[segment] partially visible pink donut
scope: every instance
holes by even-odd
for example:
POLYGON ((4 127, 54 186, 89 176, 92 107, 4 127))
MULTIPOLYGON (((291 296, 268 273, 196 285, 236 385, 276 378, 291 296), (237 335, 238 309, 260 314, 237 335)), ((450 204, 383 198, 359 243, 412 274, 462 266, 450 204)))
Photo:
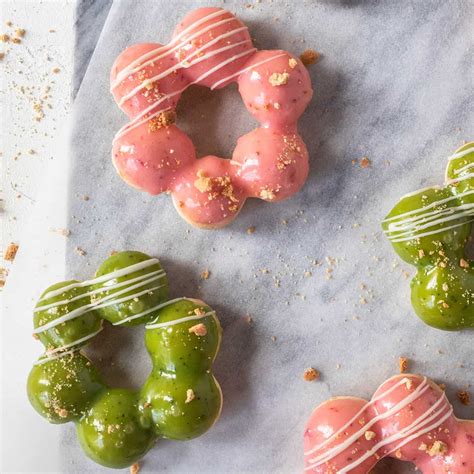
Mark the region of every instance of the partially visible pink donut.
POLYGON ((474 470, 474 420, 460 420, 454 416, 453 409, 442 390, 434 382, 423 376, 411 374, 402 374, 391 378, 381 385, 370 401, 352 397, 336 397, 321 404, 311 414, 304 433, 305 473, 333 473, 367 474, 383 457, 392 457, 414 463, 424 474, 472 474, 474 470))

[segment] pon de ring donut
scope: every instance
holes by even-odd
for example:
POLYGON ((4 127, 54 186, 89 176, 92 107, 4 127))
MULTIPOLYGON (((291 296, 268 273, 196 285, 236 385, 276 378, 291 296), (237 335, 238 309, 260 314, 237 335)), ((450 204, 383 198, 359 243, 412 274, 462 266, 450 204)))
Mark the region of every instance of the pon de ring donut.
POLYGON ((114 139, 112 152, 114 165, 120 175, 128 184, 154 195, 165 192, 170 193, 178 213, 192 225, 207 228, 218 228, 232 222, 249 196, 267 201, 278 201, 289 197, 302 187, 308 175, 308 151, 297 131, 297 121, 311 100, 312 92, 310 76, 301 61, 288 52, 281 50, 258 50, 254 47, 247 27, 230 12, 219 8, 201 8, 188 13, 175 30, 171 41, 166 45, 144 43, 131 46, 121 53, 114 63, 111 73, 111 90, 118 105, 131 120, 120 129, 114 139), (221 88, 236 81, 246 109, 260 122, 260 127, 239 138, 231 160, 208 155, 197 160, 195 148, 190 138, 175 125, 176 115, 175 110, 181 94, 191 85, 205 86, 212 90, 221 88))

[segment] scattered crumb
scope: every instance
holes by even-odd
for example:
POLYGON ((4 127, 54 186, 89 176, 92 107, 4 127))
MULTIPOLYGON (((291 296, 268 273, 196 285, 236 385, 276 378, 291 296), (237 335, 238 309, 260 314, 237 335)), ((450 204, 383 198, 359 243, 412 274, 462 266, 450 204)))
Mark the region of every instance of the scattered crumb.
POLYGON ((14 36, 16 37, 11 38, 12 43, 16 44, 20 44, 22 42, 21 38, 14 36))
POLYGON ((408 358, 404 357, 399 357, 399 371, 400 373, 404 373, 407 372, 408 368, 409 362, 408 358))
POLYGON ((53 67, 55 68, 52 68, 51 72, 55 74, 57 74, 62 70, 58 67, 53 67))
POLYGON ((187 389, 186 392, 186 398, 185 402, 186 404, 191 402, 191 401, 195 399, 195 394, 193 390, 191 389, 187 389))
POLYGON ((312 381, 316 380, 320 378, 320 372, 315 369, 311 367, 309 368, 307 368, 304 372, 303 377, 305 381, 312 381))
POLYGON ((76 253, 77 253, 82 256, 85 256, 86 255, 86 251, 85 251, 80 247, 76 246, 78 247, 75 247, 75 249, 76 253))
POLYGON ((130 466, 130 474, 138 474, 140 467, 139 463, 135 463, 130 466))
POLYGON ((275 87, 278 86, 286 85, 288 83, 290 75, 286 72, 280 73, 276 72, 271 74, 268 80, 271 85, 275 87))
POLYGON ((249 235, 254 233, 256 229, 256 227, 255 226, 251 226, 247 228, 247 234, 249 234, 249 235))
POLYGON ((469 264, 465 259, 461 258, 459 264, 461 268, 469 268, 469 264))
POLYGON ((289 64, 290 68, 294 69, 297 65, 297 61, 293 58, 290 58, 289 60, 289 64))
POLYGON ((439 386, 441 390, 445 391, 446 389, 446 384, 444 383, 438 383, 438 387, 439 386))
POLYGON ((244 317, 245 322, 249 325, 251 325, 253 322, 253 318, 248 314, 247 313, 244 317))
POLYGON ((0 34, 0 42, 6 43, 10 41, 10 36, 7 34, 0 34))
POLYGON ((189 334, 190 333, 194 333, 194 334, 199 337, 204 336, 207 334, 207 329, 205 325, 206 324, 200 323, 198 324, 193 326, 188 329, 189 334))
POLYGON ((22 28, 19 28, 15 29, 15 35, 18 37, 24 37, 26 33, 26 30, 22 28))
POLYGON ((367 168, 371 165, 371 161, 366 157, 365 156, 360 160, 360 164, 361 168, 367 168))
POLYGON ((464 390, 460 390, 457 394, 459 400, 462 404, 467 406, 468 405, 470 404, 470 395, 468 391, 464 390))
POLYGON ((12 262, 15 258, 19 247, 19 245, 15 243, 10 243, 7 248, 4 255, 4 260, 12 262))
POLYGON ((272 200, 275 198, 275 194, 272 190, 266 189, 262 189, 260 192, 260 197, 265 200, 272 200))
POLYGON ((4 59, 5 55, 5 53, 4 52, 0 52, 0 61, 4 59))
POLYGON ((308 66, 316 63, 320 58, 320 54, 316 51, 312 49, 306 49, 300 56, 300 58, 302 62, 305 66, 308 66))
POLYGON ((276 342, 277 339, 276 336, 271 336, 271 338, 272 342, 276 342))
POLYGON ((206 269, 207 270, 202 271, 201 274, 201 279, 206 280, 208 279, 210 275, 210 271, 206 269))
POLYGON ((368 430, 369 431, 366 431, 364 435, 366 440, 370 440, 369 441, 375 438, 376 437, 376 433, 372 431, 368 430))
POLYGON ((68 411, 66 409, 62 408, 58 408, 54 411, 62 418, 66 418, 68 415, 68 411))
POLYGON ((63 236, 67 237, 71 234, 70 230, 63 228, 50 228, 50 232, 56 233, 63 236))

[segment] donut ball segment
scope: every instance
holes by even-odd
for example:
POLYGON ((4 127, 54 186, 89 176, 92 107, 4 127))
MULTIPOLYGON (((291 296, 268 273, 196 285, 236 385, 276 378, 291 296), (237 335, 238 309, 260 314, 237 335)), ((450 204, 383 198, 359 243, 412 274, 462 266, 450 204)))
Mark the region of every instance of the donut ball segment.
MULTIPOLYGON (((215 313, 204 302, 184 299, 164 305, 160 310, 154 310, 155 305, 161 307, 164 294, 156 298, 146 290, 143 295, 130 299, 140 307, 131 309, 125 302, 111 304, 112 311, 101 308, 92 314, 101 322, 103 317, 113 321, 151 309, 145 317, 136 318, 141 322, 171 322, 168 328, 148 329, 146 336, 146 344, 153 362, 153 371, 142 390, 113 389, 106 386, 97 370, 87 358, 77 350, 86 343, 77 344, 51 355, 47 353, 36 362, 30 373, 27 384, 28 397, 34 409, 51 423, 62 423, 73 421, 76 425, 79 440, 86 454, 95 461, 107 467, 124 468, 139 460, 154 444, 158 437, 168 437, 174 439, 191 439, 205 432, 219 418, 222 402, 221 391, 211 372, 211 366, 220 345, 221 329, 215 313), (173 382, 164 377, 174 376, 173 382)), ((150 274, 159 275, 162 269, 157 261, 143 267, 140 263, 151 259, 146 254, 130 251, 112 255, 100 267, 95 276, 100 279, 113 271, 120 276, 85 286, 78 286, 76 281, 64 282, 49 288, 45 293, 75 284, 68 294, 62 293, 38 303, 42 305, 55 303, 61 316, 76 308, 77 297, 88 293, 108 295, 124 290, 117 298, 123 298, 138 290, 128 290, 137 281, 145 281, 150 274), (137 264, 141 269, 120 275, 120 271, 137 264), (111 285, 117 285, 113 290, 101 291, 111 285), (68 296, 74 300, 66 302, 68 296)), ((53 327, 61 338, 56 344, 70 341, 64 337, 73 338, 70 327, 72 323, 82 327, 78 322, 85 314, 53 327)), ((43 319, 35 314, 36 327, 43 325, 43 319)), ((43 317, 48 322, 55 321, 50 314, 43 317)), ((46 348, 52 345, 47 341, 46 348)))
MULTIPOLYGON (((466 245, 470 237, 472 226, 472 216, 460 214, 458 218, 430 226, 427 230, 434 233, 418 237, 419 231, 415 229, 411 238, 400 242, 392 241, 395 252, 406 262, 417 267, 417 272, 411 283, 411 301, 416 313, 425 323, 436 328, 446 330, 457 330, 465 328, 474 328, 474 268, 466 253, 466 245), (454 224, 455 228, 447 228, 454 224)), ((443 213, 452 209, 453 217, 460 207, 473 206, 474 194, 467 194, 473 187, 474 178, 457 181, 451 181, 444 187, 432 187, 404 196, 394 207, 387 216, 382 225, 385 232, 390 233, 389 224, 400 215, 408 216, 412 219, 420 218, 427 211, 433 213, 439 212, 443 213)), ((456 160, 450 160, 446 175, 449 181, 457 177, 456 169, 465 167, 474 161, 474 149, 472 153, 456 160)), ((467 144, 454 153, 460 152, 473 144, 467 144)))
MULTIPOLYGON (((168 298, 168 283, 167 278, 159 262, 156 263, 138 271, 106 281, 92 286, 93 290, 101 290, 92 296, 92 301, 99 301, 105 298, 112 298, 106 305, 98 309, 100 316, 111 323, 126 326, 133 326, 142 324, 149 321, 154 315, 146 314, 140 318, 136 316, 161 303, 165 302, 168 298), (111 304, 114 300, 113 294, 118 294, 117 299, 127 301, 111 304), (118 285, 113 289, 107 289, 113 285, 118 285), (126 291, 127 287, 132 289, 126 291)), ((96 278, 103 276, 121 269, 151 259, 148 255, 135 251, 116 253, 110 257, 100 266, 95 275, 96 278)))
POLYGON ((42 343, 48 352, 57 349, 81 346, 75 342, 84 340, 83 344, 87 343, 88 337, 100 331, 102 324, 102 320, 97 312, 92 309, 88 309, 80 310, 86 305, 90 304, 90 298, 86 287, 72 286, 79 283, 77 280, 71 280, 58 283, 51 286, 46 289, 41 296, 36 306, 33 319, 35 331, 41 326, 53 323, 57 319, 61 318, 74 311, 83 312, 80 316, 74 318, 36 334, 36 336, 42 343), (65 290, 48 298, 48 294, 53 292, 57 293, 62 287, 65 290))
POLYGON ((189 13, 177 27, 170 44, 154 49, 147 45, 137 45, 126 50, 117 60, 112 71, 112 89, 116 100, 123 109, 125 103, 133 104, 135 112, 125 111, 133 120, 117 134, 113 147, 113 161, 119 175, 129 184, 152 195, 171 191, 174 204, 179 214, 192 225, 204 228, 218 228, 226 225, 236 217, 248 196, 270 201, 278 201, 288 198, 302 187, 308 175, 308 155, 306 147, 297 132, 296 123, 312 98, 311 79, 302 62, 285 51, 255 51, 246 27, 230 12, 217 8, 202 8, 189 13), (237 82, 246 107, 262 126, 240 138, 231 161, 214 156, 207 156, 198 160, 192 141, 163 115, 174 111, 181 92, 190 84, 199 84, 213 89, 224 87, 231 82, 237 82), (167 64, 158 71, 148 71, 166 59, 167 64), (152 87, 164 92, 153 95, 148 90, 152 87), (173 86, 168 87, 171 76, 175 76, 173 86), (137 98, 131 94, 135 88, 137 98))
POLYGON ((219 417, 222 406, 222 394, 218 383, 212 374, 211 367, 219 349, 221 338, 221 328, 218 320, 211 308, 201 301, 186 299, 161 309, 156 318, 161 323, 174 321, 189 316, 199 318, 164 327, 154 328, 151 322, 145 336, 145 343, 153 364, 153 370, 141 390, 140 405, 144 413, 151 418, 155 432, 167 438, 179 440, 187 440, 200 436, 210 428, 219 417))

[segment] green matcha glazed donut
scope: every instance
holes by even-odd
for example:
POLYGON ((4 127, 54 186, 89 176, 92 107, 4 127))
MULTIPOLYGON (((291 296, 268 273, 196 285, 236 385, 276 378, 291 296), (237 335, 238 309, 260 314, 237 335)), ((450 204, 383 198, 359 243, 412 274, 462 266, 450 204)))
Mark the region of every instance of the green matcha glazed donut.
POLYGON ((465 328, 474 328, 474 263, 467 258, 465 246, 470 236, 474 217, 474 142, 461 147, 449 158, 446 174, 446 183, 444 187, 437 186, 419 190, 404 196, 386 217, 382 224, 383 230, 391 241, 395 250, 403 260, 417 267, 417 273, 411 283, 411 298, 413 307, 420 318, 426 323, 436 328, 447 330, 457 330, 465 328))
POLYGON ((125 251, 111 256, 99 268, 94 279, 81 282, 73 280, 59 283, 47 288, 36 305, 34 316, 34 333, 47 349, 36 362, 30 373, 27 384, 28 397, 34 409, 51 423, 75 422, 80 443, 87 455, 99 464, 114 468, 124 468, 140 460, 160 437, 178 440, 189 440, 206 432, 218 419, 222 408, 222 394, 218 383, 212 374, 212 364, 220 347, 221 327, 214 310, 200 300, 181 298, 168 300, 168 284, 166 275, 158 260, 136 251, 125 251), (131 326, 146 324, 145 343, 154 367, 141 390, 107 387, 98 371, 80 349, 101 331, 104 319, 116 326, 131 326))

